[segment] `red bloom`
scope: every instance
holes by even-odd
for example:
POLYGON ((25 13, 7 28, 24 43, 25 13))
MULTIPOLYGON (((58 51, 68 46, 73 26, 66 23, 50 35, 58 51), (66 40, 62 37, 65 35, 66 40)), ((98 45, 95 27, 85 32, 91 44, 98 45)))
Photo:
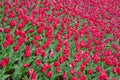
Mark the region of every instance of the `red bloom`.
POLYGON ((8 47, 10 44, 10 42, 9 41, 5 41, 3 44, 4 48, 8 47))
POLYGON ((71 62, 72 67, 75 67, 76 66, 76 62, 74 61, 71 62))
POLYGON ((8 18, 14 18, 14 11, 10 11, 9 15, 8 13, 8 18))
POLYGON ((3 30, 3 28, 0 28, 0 32, 4 31, 3 30))
POLYGON ((34 29, 30 29, 29 32, 29 33, 33 33, 34 31, 34 29))
POLYGON ((112 78, 112 80, 118 80, 116 78, 112 78))
POLYGON ((41 69, 41 73, 42 71, 43 73, 52 66, 47 63, 44 63, 44 64, 41 69))
POLYGON ((51 52, 49 53, 50 57, 54 57, 54 52, 53 51, 49 51, 51 52))
POLYGON ((3 17, 2 20, 4 22, 6 22, 6 17, 3 17))
POLYGON ((57 61, 56 62, 55 60, 54 65, 56 68, 59 64, 59 62, 57 61))
POLYGON ((117 72, 119 76, 120 74, 120 68, 117 68, 117 72))
POLYGON ((62 47, 57 46, 56 48, 56 52, 59 52, 61 48, 62 47))
POLYGON ((31 76, 31 80, 37 80, 36 77, 37 79, 37 75, 34 71, 31 76))
POLYGON ((117 72, 117 68, 115 67, 114 66, 113 70, 112 70, 115 75, 117 72))
POLYGON ((93 70, 91 69, 90 70, 89 68, 88 73, 90 76, 93 72, 93 70))
POLYGON ((25 57, 30 57, 31 56, 31 52, 30 51, 26 51, 24 54, 25 57))
POLYGON ((62 56, 59 57, 59 62, 62 63, 64 62, 64 57, 62 56))
POLYGON ((25 50, 28 51, 30 51, 30 46, 26 46, 25 50))
POLYGON ((65 79, 67 78, 67 73, 65 71, 62 75, 62 78, 65 79))
POLYGON ((56 67, 56 71, 57 73, 60 72, 60 67, 56 67))
POLYGON ((9 62, 9 58, 7 57, 4 58, 4 59, 0 61, 0 65, 1 67, 5 67, 8 63, 9 62))
POLYGON ((102 70, 99 76, 99 80, 108 80, 108 76, 107 75, 106 70, 102 70))
POLYGON ((39 35, 35 35, 34 38, 36 40, 41 40, 41 37, 39 35))
POLYGON ((81 46, 79 47, 84 47, 85 45, 83 40, 82 40, 79 45, 81 46))
POLYGON ((18 51, 20 46, 18 45, 17 45, 13 47, 13 49, 15 52, 18 51))
POLYGON ((13 27, 16 26, 17 22, 15 20, 11 20, 9 24, 12 28, 13 27))
POLYGON ((78 76, 81 76, 82 73, 79 71, 77 73, 78 76))
POLYGON ((80 78, 80 80, 86 80, 86 76, 84 75, 83 74, 80 78))
POLYGON ((79 79, 74 76, 72 76, 71 80, 77 80, 79 79))
POLYGON ((73 69, 71 69, 70 72, 71 74, 75 74, 73 73, 77 72, 73 69))
POLYGON ((1 59, 0 64, 1 67, 5 67, 6 65, 5 61, 3 59, 2 61, 1 59))
POLYGON ((31 65, 28 63, 23 65, 24 68, 27 68, 31 65))
POLYGON ((3 59, 7 65, 8 61, 9 63, 9 58, 7 57, 6 57, 3 59))
POLYGON ((42 33, 44 29, 42 28, 38 28, 37 31, 40 35, 42 33))
POLYGON ((41 57, 45 57, 46 53, 44 52, 42 52, 41 55, 41 57))
POLYGON ((28 72, 29 76, 30 75, 34 72, 34 69, 29 69, 28 72))
POLYGON ((37 59, 36 62, 36 66, 40 66, 41 62, 41 60, 37 59))
POLYGON ((80 69, 82 71, 84 71, 85 67, 85 65, 81 64, 80 69))
MULTIPOLYGON (((24 38, 26 37, 26 33, 21 31, 20 30, 19 35, 24 38)), ((25 41, 26 43, 26 40, 25 41)))
POLYGON ((20 47, 23 42, 23 38, 19 37, 21 38, 18 38, 17 46, 18 44, 20 47))
POLYGON ((15 33, 16 37, 18 35, 20 35, 20 30, 16 29, 14 33, 15 33))
POLYGON ((2 2, 0 2, 0 8, 2 6, 2 2))
POLYGON ((47 71, 46 77, 49 78, 52 76, 52 72, 50 70, 48 73, 47 71))
POLYGON ((10 28, 5 28, 4 32, 7 33, 11 32, 10 31, 10 28))
POLYGON ((96 69, 97 73, 98 72, 101 70, 101 66, 97 66, 96 69))

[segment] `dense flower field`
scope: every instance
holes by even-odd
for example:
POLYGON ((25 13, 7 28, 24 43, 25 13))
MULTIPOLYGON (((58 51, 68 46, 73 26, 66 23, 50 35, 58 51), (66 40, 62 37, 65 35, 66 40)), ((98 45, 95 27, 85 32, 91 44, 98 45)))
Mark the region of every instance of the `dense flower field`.
POLYGON ((120 0, 0 0, 0 80, 120 80, 120 0))

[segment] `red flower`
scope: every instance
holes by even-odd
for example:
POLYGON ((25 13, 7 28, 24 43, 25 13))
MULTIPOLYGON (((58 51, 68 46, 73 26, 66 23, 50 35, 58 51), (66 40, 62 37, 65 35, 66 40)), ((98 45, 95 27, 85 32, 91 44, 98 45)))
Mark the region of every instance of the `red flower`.
POLYGON ((117 68, 117 72, 119 76, 120 74, 120 68, 117 68))
POLYGON ((9 63, 9 58, 7 57, 6 57, 3 59, 7 65, 8 61, 9 63))
POLYGON ((31 80, 38 80, 36 79, 37 77, 37 76, 35 72, 33 72, 31 76, 31 80))
POLYGON ((54 52, 53 51, 49 51, 51 52, 49 53, 50 57, 54 57, 54 52))
POLYGON ((13 47, 13 49, 15 52, 18 51, 20 46, 18 45, 17 45, 13 47))
POLYGON ((98 80, 108 80, 108 77, 106 73, 106 70, 102 70, 98 78, 100 79, 98 80))
POLYGON ((6 65, 5 61, 3 59, 2 61, 1 59, 0 64, 1 67, 5 67, 6 65))
POLYGON ((47 69, 43 66, 41 69, 41 71, 43 74, 46 70, 47 69))
POLYGON ((35 35, 34 38, 36 40, 41 40, 41 37, 39 35, 35 35))
POLYGON ((42 28, 38 28, 37 31, 40 35, 42 33, 44 29, 42 28))
POLYGON ((56 71, 57 73, 60 72, 60 67, 56 67, 56 71))
POLYGON ((37 59, 36 62, 36 66, 40 66, 41 62, 41 60, 37 59))
POLYGON ((84 75, 83 74, 80 78, 80 80, 86 80, 86 76, 84 75))
POLYGON ((44 63, 44 64, 41 69, 41 73, 42 71, 43 73, 52 66, 47 63, 44 63))
POLYGON ((75 74, 73 73, 77 72, 73 69, 71 69, 70 72, 71 74, 75 74))
POLYGON ((20 35, 20 30, 16 29, 14 33, 15 33, 16 37, 18 35, 20 35))
POLYGON ((56 68, 59 64, 59 62, 57 61, 56 62, 55 60, 54 65, 56 68))
POLYGON ((84 60, 85 59, 89 56, 89 52, 85 52, 83 55, 84 60))
POLYGON ((101 70, 101 66, 97 66, 96 69, 97 73, 98 72, 101 70))
POLYGON ((10 11, 9 15, 8 13, 8 18, 14 18, 14 11, 10 11))
POLYGON ((72 76, 71 80, 77 80, 79 79, 74 76, 72 76))
POLYGON ((9 33, 10 32, 10 28, 5 28, 4 31, 5 33, 9 33))
POLYGON ((44 52, 42 52, 41 55, 41 57, 45 57, 46 53, 44 52))
POLYGON ((117 68, 115 66, 112 70, 115 75, 117 72, 117 68))
MULTIPOLYGON (((19 35, 24 38, 26 37, 26 33, 21 31, 20 30, 19 35)), ((26 42, 26 41, 25 40, 25 42, 26 42)))
POLYGON ((29 69, 28 72, 29 75, 33 74, 34 70, 35 69, 29 69))
POLYGON ((34 31, 34 29, 30 29, 29 32, 29 33, 33 33, 34 31))
POLYGON ((78 76, 81 76, 82 73, 79 71, 77 73, 78 76))
POLYGON ((80 62, 82 58, 82 54, 80 53, 74 55, 75 61, 80 62))
POLYGON ((99 53, 95 53, 92 58, 95 64, 96 63, 99 61, 99 53))
POLYGON ((81 46, 79 47, 84 47, 85 45, 83 40, 82 40, 79 45, 81 46))
POLYGON ((10 43, 9 41, 5 41, 3 44, 4 48, 8 47, 10 43))
POLYGON ((6 22, 6 17, 3 17, 2 20, 4 22, 6 22))
POLYGON ((23 38, 19 37, 21 38, 18 38, 18 40, 17 45, 21 46, 23 42, 23 38))
POLYGON ((25 50, 28 51, 30 51, 30 46, 26 46, 25 50))
POLYGON ((84 71, 85 67, 85 65, 81 64, 80 69, 82 71, 84 71))
POLYGON ((112 80, 118 80, 116 78, 112 78, 112 80))
POLYGON ((57 46, 56 48, 56 52, 59 52, 61 48, 62 47, 57 46))
POLYGON ((24 55, 26 58, 31 56, 31 52, 30 51, 26 51, 24 54, 24 55))
POLYGON ((52 76, 52 72, 50 70, 48 73, 47 71, 46 77, 49 78, 52 76))
POLYGON ((17 22, 15 20, 11 20, 9 24, 12 28, 13 27, 16 26, 17 22))
POLYGON ((4 59, 0 61, 0 65, 1 67, 5 67, 8 63, 9 62, 9 58, 7 57, 4 58, 4 59))
POLYGON ((64 57, 62 56, 59 57, 59 62, 62 63, 64 62, 64 57))
POLYGON ((91 69, 90 70, 89 68, 88 73, 90 76, 93 72, 93 70, 91 69))
POLYGON ((65 72, 63 72, 62 77, 64 79, 68 78, 67 77, 67 73, 65 72))
POLYGON ((0 28, 0 32, 3 32, 3 28, 0 28))
POLYGON ((23 65, 24 68, 27 68, 31 65, 28 63, 23 65))
POLYGON ((71 62, 72 67, 75 67, 76 66, 76 62, 74 61, 71 62))
POLYGON ((2 6, 2 2, 0 2, 0 8, 2 6))

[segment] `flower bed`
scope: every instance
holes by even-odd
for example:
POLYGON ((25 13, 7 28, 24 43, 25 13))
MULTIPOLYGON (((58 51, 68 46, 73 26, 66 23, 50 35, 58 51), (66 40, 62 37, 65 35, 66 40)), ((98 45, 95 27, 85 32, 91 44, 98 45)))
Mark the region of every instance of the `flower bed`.
POLYGON ((0 5, 0 80, 119 80, 120 78, 120 0, 1 0, 0 5))

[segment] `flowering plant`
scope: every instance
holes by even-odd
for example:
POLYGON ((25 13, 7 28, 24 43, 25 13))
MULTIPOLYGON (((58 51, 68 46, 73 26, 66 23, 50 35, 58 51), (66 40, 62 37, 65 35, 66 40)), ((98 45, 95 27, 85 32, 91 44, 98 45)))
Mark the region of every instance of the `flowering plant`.
POLYGON ((0 3, 0 80, 119 80, 120 76, 120 7, 120 0, 1 0, 0 3))

